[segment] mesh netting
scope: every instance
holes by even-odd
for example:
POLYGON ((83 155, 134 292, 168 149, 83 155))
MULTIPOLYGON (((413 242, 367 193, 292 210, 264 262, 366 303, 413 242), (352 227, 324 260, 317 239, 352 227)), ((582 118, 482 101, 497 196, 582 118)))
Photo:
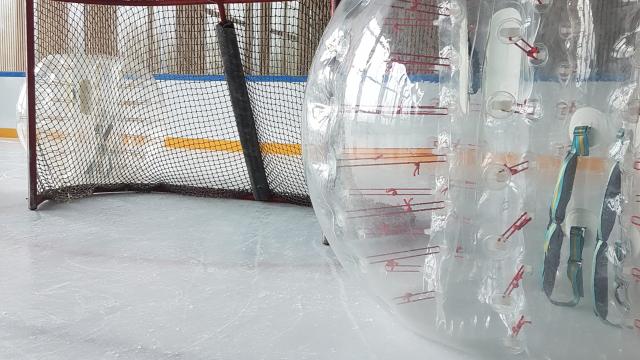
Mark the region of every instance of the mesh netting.
POLYGON ((302 171, 300 122, 302 118, 302 107, 306 75, 323 31, 330 18, 330 1, 309 1, 238 5, 230 7, 229 18, 236 26, 245 72, 250 80, 247 84, 263 154, 265 168, 270 187, 275 193, 284 195, 289 199, 307 199, 306 185, 302 171), (272 121, 274 113, 285 121, 272 121), (270 22, 266 21, 259 22, 254 19, 270 19, 270 22), (262 78, 267 81, 254 81, 262 78))
MULTIPOLYGON (((216 5, 160 6, 108 6, 38 0, 35 4, 35 100, 37 192, 40 200, 75 198, 106 191, 169 191, 194 195, 224 197, 250 197, 251 188, 223 70, 215 29, 220 19, 216 5)), ((227 16, 235 25, 267 177, 273 193, 283 200, 308 205, 300 151, 300 127, 305 76, 323 29, 329 18, 329 1, 292 1, 279 3, 227 4, 227 16)))

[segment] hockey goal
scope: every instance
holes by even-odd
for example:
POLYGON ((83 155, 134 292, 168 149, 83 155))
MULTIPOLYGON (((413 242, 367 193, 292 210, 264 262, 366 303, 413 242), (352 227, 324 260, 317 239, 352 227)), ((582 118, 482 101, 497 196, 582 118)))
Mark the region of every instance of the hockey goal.
POLYGON ((299 130, 306 73, 323 30, 330 17, 331 2, 327 0, 279 1, 221 0, 153 0, 87 1, 27 0, 27 54, 28 139, 30 174, 30 208, 34 209, 44 201, 84 197, 95 193, 128 191, 169 192, 201 196, 247 198, 309 204, 301 159, 299 130))

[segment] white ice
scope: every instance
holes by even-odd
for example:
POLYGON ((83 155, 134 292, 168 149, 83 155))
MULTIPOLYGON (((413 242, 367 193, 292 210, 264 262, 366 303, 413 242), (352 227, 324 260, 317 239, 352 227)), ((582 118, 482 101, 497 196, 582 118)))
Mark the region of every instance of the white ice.
POLYGON ((358 284, 347 276, 329 248, 320 243, 321 234, 311 209, 285 205, 155 194, 129 194, 105 195, 63 203, 46 203, 35 213, 26 209, 26 157, 18 142, 0 141, 0 359, 358 359, 468 359, 473 358, 421 338, 406 330, 376 304, 358 284))

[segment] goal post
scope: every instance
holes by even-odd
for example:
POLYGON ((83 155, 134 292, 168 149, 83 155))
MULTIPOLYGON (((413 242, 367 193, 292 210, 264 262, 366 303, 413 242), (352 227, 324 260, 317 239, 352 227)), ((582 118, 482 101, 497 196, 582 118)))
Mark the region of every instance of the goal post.
POLYGON ((268 201, 271 195, 262 157, 252 108, 246 83, 244 77, 244 72, 236 33, 232 22, 228 21, 221 10, 221 21, 216 27, 217 36, 223 62, 223 66, 239 136, 255 200, 268 201))
POLYGON ((308 1, 188 0, 26 0, 29 207, 34 210, 45 200, 63 200, 107 192, 169 192, 200 196, 242 198, 309 204, 300 151, 300 127, 306 73, 331 11, 331 0, 308 1))

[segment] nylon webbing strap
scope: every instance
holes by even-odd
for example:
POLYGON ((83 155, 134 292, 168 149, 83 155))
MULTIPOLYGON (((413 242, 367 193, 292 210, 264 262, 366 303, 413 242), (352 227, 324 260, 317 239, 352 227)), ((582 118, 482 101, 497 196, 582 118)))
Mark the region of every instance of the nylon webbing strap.
POLYGON ((621 179, 621 173, 618 163, 613 168, 609 177, 601 212, 600 222, 600 226, 598 230, 596 248, 594 254, 594 269, 593 274, 594 306, 595 314, 605 321, 608 316, 608 303, 609 299, 608 292, 609 287, 608 282, 608 265, 609 261, 607 255, 609 246, 608 241, 614 226, 617 215, 616 211, 610 205, 610 201, 620 195, 621 179))
POLYGON ((580 298, 584 297, 582 266, 582 256, 584 247, 586 228, 584 227, 579 227, 573 226, 570 231, 570 254, 568 262, 567 273, 568 278, 572 285, 573 293, 575 304, 571 304, 574 306, 578 303, 580 298))
POLYGON ((552 300, 552 295, 556 280, 556 274, 559 267, 564 234, 562 230, 562 224, 565 219, 567 207, 571 198, 578 162, 578 157, 589 155, 588 131, 591 129, 587 126, 581 126, 574 129, 572 146, 562 164, 554 192, 550 212, 550 221, 545 236, 545 255, 543 273, 543 290, 552 303, 562 306, 575 306, 583 295, 582 270, 582 251, 584 244, 584 238, 585 228, 572 227, 570 237, 571 252, 567 272, 573 288, 574 298, 566 302, 552 300))
MULTIPOLYGON (((619 214, 619 197, 621 196, 622 174, 620 164, 621 158, 618 158, 610 173, 604 198, 601 209, 600 224, 598 229, 596 246, 594 254, 594 263, 592 281, 594 300, 594 310, 596 315, 607 323, 616 326, 620 326, 612 323, 608 320, 609 310, 609 284, 608 269, 609 259, 608 255, 609 243, 609 239, 615 225, 616 220, 619 214)), ((615 296, 617 303, 626 308, 629 306, 626 292, 627 286, 622 277, 622 270, 621 266, 625 256, 625 252, 622 246, 621 239, 617 239, 615 243, 614 255, 615 257, 615 296)), ((618 147, 621 154, 623 150, 624 131, 621 131, 618 136, 618 147)))

